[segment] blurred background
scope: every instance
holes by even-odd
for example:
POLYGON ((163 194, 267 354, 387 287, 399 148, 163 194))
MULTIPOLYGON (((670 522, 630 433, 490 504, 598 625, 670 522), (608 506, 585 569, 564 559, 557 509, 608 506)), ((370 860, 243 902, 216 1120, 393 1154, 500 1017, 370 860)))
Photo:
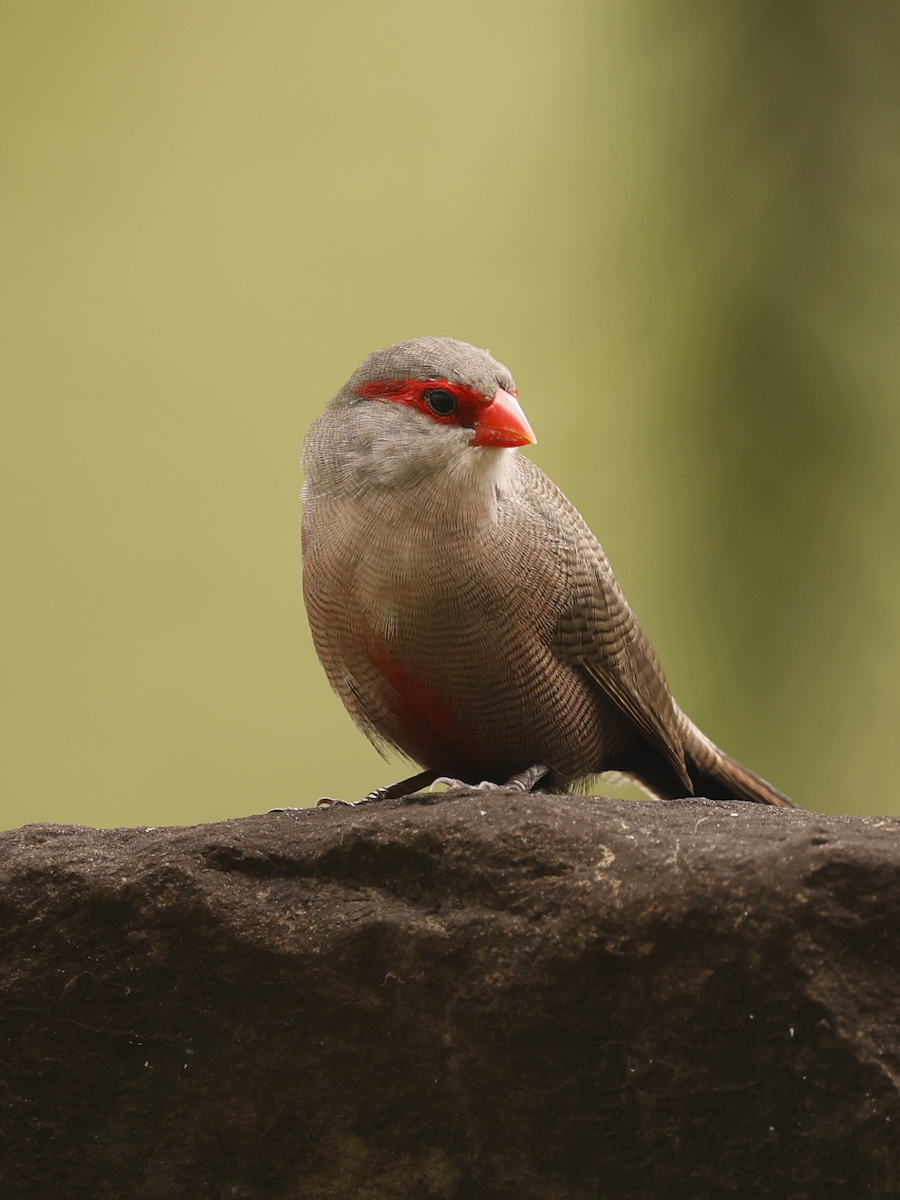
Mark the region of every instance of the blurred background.
POLYGON ((299 449, 305 428, 368 352, 410 335, 445 334, 487 347, 512 369, 539 443, 528 452, 571 496, 603 542, 630 602, 655 642, 679 702, 714 740, 812 810, 900 812, 895 765, 900 707, 900 146, 900 9, 889 1, 712 4, 694 0, 380 0, 155 0, 151 3, 8 0, 0 12, 0 288, 5 349, 0 357, 2 532, 2 823, 187 824, 312 802, 322 793, 352 798, 406 773, 404 762, 383 763, 346 716, 315 660, 301 602, 299 449))

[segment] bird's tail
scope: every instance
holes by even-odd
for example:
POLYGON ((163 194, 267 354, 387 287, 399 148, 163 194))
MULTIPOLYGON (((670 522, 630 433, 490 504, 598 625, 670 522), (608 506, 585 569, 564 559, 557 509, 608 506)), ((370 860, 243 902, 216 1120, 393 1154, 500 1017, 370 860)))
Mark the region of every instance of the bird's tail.
POLYGON ((788 808, 798 807, 792 800, 753 772, 715 746, 692 722, 684 718, 690 729, 686 730, 685 745, 687 764, 695 796, 711 799, 740 800, 788 808))

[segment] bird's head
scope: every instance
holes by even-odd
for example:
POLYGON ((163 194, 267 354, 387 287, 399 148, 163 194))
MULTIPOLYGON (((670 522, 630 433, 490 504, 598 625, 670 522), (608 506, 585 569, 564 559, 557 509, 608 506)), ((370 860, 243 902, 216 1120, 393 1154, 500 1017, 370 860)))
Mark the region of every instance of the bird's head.
POLYGON ((514 381, 508 369, 492 358, 488 352, 459 341, 443 338, 419 338, 397 344, 369 356, 345 388, 361 400, 405 405, 436 425, 470 431, 465 443, 474 446, 512 448, 534 443, 536 439, 518 401, 514 381))
POLYGON ((360 366, 310 431, 303 459, 308 477, 318 464, 330 468, 331 482, 351 483, 351 477, 369 486, 410 485, 442 468, 467 476, 474 473, 486 476, 501 470, 502 453, 537 441, 519 402, 511 373, 485 350, 449 338, 419 338, 401 342, 371 355, 360 366))

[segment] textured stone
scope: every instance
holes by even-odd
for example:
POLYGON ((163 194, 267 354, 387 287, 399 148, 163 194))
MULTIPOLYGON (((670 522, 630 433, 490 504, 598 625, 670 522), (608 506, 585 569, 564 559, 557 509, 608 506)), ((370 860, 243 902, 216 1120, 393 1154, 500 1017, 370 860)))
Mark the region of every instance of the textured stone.
POLYGON ((184 1197, 247 1200, 493 1200, 680 1200, 727 1197, 892 1198, 900 1194, 900 818, 845 818, 703 800, 637 804, 589 797, 416 797, 358 809, 305 810, 192 828, 99 830, 39 825, 0 835, 1 1194, 17 1200, 184 1197))

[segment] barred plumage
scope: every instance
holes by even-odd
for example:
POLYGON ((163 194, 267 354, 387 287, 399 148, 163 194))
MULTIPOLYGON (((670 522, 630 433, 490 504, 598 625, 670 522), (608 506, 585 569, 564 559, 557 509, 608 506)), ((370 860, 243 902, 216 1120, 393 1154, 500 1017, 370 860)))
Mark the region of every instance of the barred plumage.
POLYGON ((653 795, 665 797, 694 794, 788 806, 793 802, 716 748, 676 706, 650 641, 623 597, 601 547, 576 509, 539 468, 512 448, 533 437, 502 431, 517 420, 513 377, 485 351, 450 339, 424 338, 398 344, 368 358, 309 430, 304 451, 304 593, 316 648, 330 682, 364 732, 377 743, 391 744, 424 767, 474 784, 484 780, 499 783, 539 762, 551 768, 542 786, 564 788, 611 769, 632 777, 653 795), (496 416, 505 403, 507 426, 496 416), (458 416, 444 410, 458 401, 458 416))

